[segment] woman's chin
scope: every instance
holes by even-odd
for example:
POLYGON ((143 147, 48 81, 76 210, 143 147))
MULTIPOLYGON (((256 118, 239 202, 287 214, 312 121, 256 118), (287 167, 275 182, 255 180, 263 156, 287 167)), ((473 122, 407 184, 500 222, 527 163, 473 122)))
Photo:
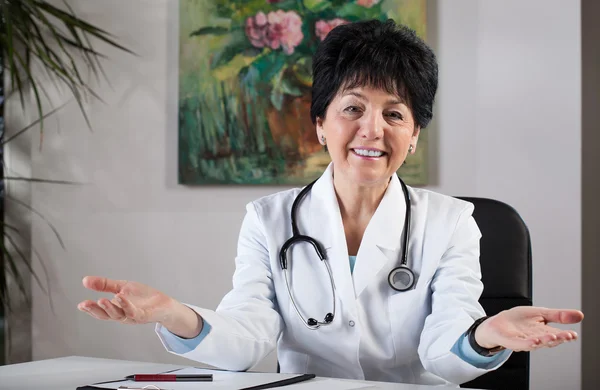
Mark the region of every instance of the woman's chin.
POLYGON ((387 171, 381 170, 376 170, 358 169, 360 170, 355 170, 351 176, 352 180, 356 185, 363 186, 371 186, 386 183, 389 179, 391 175, 387 171))

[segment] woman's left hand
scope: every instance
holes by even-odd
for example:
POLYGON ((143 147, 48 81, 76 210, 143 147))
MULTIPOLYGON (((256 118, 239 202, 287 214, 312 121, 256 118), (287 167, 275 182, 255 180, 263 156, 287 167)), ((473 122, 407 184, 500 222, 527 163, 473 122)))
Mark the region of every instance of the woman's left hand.
POLYGON ((578 336, 574 331, 558 329, 548 325, 548 323, 573 324, 581 322, 584 316, 582 312, 577 310, 564 310, 525 306, 521 306, 503 311, 481 323, 475 331, 475 341, 481 346, 489 349, 499 346, 515 351, 529 351, 544 347, 554 347, 564 342, 576 340, 578 336))

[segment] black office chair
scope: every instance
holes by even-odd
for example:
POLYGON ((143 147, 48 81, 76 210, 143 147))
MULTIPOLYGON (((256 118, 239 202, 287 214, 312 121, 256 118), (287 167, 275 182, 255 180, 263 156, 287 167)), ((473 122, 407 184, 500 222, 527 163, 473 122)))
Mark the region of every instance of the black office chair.
MULTIPOLYGON (((503 310, 518 306, 532 306, 532 262, 530 237, 528 229, 518 213, 510 205, 494 200, 481 198, 459 197, 458 198, 473 203, 475 207, 473 216, 482 234, 480 245, 480 260, 484 290, 479 301, 489 316, 494 315, 503 310)), ((483 375, 472 381, 462 384, 463 388, 529 390, 529 352, 516 352, 498 369, 483 375)), ((276 372, 280 372, 279 363, 276 372)))
MULTIPOLYGON (((518 306, 532 306, 532 266, 531 243, 528 229, 521 217, 511 206, 495 200, 480 198, 460 197, 458 198, 473 203, 475 207, 473 216, 481 231, 482 237, 480 243, 480 260, 484 290, 480 302, 488 315, 494 315, 503 310, 518 306)), ((460 386, 464 388, 529 390, 529 352, 519 352, 513 354, 501 367, 460 386)))

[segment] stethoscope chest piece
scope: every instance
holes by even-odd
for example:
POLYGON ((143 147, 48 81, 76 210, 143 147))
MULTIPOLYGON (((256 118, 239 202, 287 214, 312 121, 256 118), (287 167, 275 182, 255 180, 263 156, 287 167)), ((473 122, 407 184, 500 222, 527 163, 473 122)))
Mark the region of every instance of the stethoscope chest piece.
POLYGON ((388 282, 392 289, 403 292, 409 290, 413 287, 415 279, 414 273, 412 271, 409 267, 404 266, 400 266, 395 268, 389 273, 388 278, 388 282))

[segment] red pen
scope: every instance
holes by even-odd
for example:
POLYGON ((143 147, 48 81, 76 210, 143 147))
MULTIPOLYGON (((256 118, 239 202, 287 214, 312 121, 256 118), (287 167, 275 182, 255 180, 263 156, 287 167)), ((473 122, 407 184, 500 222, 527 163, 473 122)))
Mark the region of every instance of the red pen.
POLYGON ((165 382, 188 381, 212 381, 213 377, 212 374, 180 374, 178 375, 174 374, 134 374, 126 377, 127 380, 132 380, 138 382, 165 382))

